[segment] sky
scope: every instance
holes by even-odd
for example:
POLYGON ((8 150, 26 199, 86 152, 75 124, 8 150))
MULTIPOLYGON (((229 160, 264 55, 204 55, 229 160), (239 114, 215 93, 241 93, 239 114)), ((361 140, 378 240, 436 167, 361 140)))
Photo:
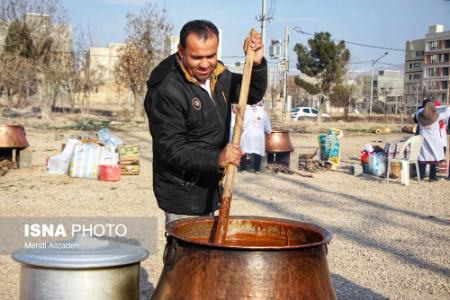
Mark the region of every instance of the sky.
MULTIPOLYGON (((450 0, 445 0, 266 0, 266 14, 272 18, 268 24, 266 34, 266 55, 271 39, 284 40, 285 25, 289 27, 289 56, 291 69, 295 68, 296 58, 293 49, 296 43, 306 44, 310 36, 293 31, 296 27, 307 33, 326 31, 330 32, 333 38, 362 44, 399 49, 401 51, 377 49, 347 44, 351 52, 350 70, 359 71, 370 71, 371 63, 387 51, 390 53, 377 63, 381 67, 402 70, 405 56, 404 48, 407 40, 424 38, 430 25, 439 24, 444 25, 444 30, 450 30, 450 0)), ((256 20, 262 11, 262 0, 224 0, 220 1, 208 0, 162 0, 158 1, 138 0, 60 0, 67 13, 73 28, 91 32, 95 46, 106 46, 108 42, 123 42, 127 36, 124 30, 127 13, 137 14, 146 2, 156 3, 159 8, 165 7, 173 27, 173 35, 177 35, 185 22, 195 19, 206 19, 211 21, 222 30, 222 57, 227 64, 241 59, 235 57, 243 56, 242 43, 251 28, 260 29, 260 23, 256 20)))

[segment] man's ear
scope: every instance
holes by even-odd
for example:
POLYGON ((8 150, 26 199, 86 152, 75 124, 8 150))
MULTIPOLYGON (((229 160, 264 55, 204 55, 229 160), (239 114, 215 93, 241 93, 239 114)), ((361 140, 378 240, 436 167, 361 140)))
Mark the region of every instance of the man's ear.
POLYGON ((182 44, 178 44, 178 48, 177 46, 178 50, 178 53, 181 58, 182 58, 184 54, 184 50, 182 46, 180 45, 182 44))

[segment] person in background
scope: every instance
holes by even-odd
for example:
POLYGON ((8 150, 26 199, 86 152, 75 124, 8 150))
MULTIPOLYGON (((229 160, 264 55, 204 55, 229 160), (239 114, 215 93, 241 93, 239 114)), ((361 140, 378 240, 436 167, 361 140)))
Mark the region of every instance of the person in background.
MULTIPOLYGON (((260 172, 262 156, 265 156, 265 142, 266 136, 270 134, 272 130, 269 118, 267 113, 264 109, 264 104, 262 100, 255 105, 248 105, 246 111, 244 121, 244 129, 241 141, 241 147, 244 153, 254 160, 254 170, 258 175, 260 172)), ((247 168, 248 159, 241 159, 240 171, 245 171, 247 168)))
MULTIPOLYGON (((447 147, 447 133, 448 119, 440 119, 439 122, 440 135, 444 151, 444 155, 446 155, 447 147)), ((441 110, 445 110, 445 106, 441 106, 441 102, 439 101, 434 101, 435 105, 438 112, 441 110)))
POLYGON ((423 109, 423 108, 427 102, 431 102, 431 100, 427 98, 425 99, 424 99, 421 106, 419 106, 417 111, 414 115, 413 120, 416 125, 417 123, 415 135, 419 135, 419 131, 420 125, 419 127, 417 116, 417 112, 418 112, 423 109))
MULTIPOLYGON (((219 208, 222 190, 220 183, 224 168, 230 164, 239 165, 240 159, 243 153, 239 146, 228 143, 230 104, 238 102, 242 75, 230 72, 217 58, 219 39, 219 31, 213 23, 205 20, 195 20, 187 23, 181 28, 178 52, 166 58, 153 70, 147 83, 148 90, 144 102, 145 110, 148 117, 153 149, 153 189, 158 205, 165 213, 166 225, 172 221, 190 216, 210 215, 219 208)), ((264 95, 267 84, 267 64, 263 56, 263 46, 260 33, 244 40, 244 53, 248 45, 255 51, 248 100, 250 104, 257 103, 264 95)))
POLYGON ((450 117, 450 110, 448 107, 440 113, 437 112, 435 104, 431 101, 425 103, 423 108, 416 113, 416 117, 419 125, 419 134, 424 137, 424 142, 421 148, 419 156, 419 173, 420 179, 423 179, 425 175, 426 165, 429 164, 430 166, 429 181, 437 181, 436 166, 440 161, 445 159, 440 132, 439 121, 447 119, 450 117))

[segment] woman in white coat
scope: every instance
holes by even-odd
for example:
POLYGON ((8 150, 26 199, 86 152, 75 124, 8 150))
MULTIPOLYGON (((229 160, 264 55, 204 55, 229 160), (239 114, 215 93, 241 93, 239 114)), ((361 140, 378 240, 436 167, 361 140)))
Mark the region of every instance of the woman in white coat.
POLYGON ((427 102, 422 109, 418 111, 416 115, 419 125, 419 134, 424 137, 424 143, 420 151, 419 158, 419 168, 420 178, 423 179, 425 174, 426 165, 429 164, 430 168, 429 180, 432 181, 437 180, 436 171, 436 167, 439 162, 445 159, 444 151, 441 139, 439 121, 442 120, 447 120, 450 116, 450 110, 448 107, 440 113, 436 110, 435 104, 432 102, 427 102))
MULTIPOLYGON (((254 160, 254 169, 256 173, 260 173, 261 162, 262 158, 265 154, 265 137, 272 132, 270 121, 267 114, 264 109, 263 102, 263 100, 252 106, 247 105, 244 121, 244 128, 241 139, 241 145, 242 151, 246 153, 246 155, 251 155, 254 160)), ((247 169, 247 161, 245 158, 241 160, 241 172, 247 169)))

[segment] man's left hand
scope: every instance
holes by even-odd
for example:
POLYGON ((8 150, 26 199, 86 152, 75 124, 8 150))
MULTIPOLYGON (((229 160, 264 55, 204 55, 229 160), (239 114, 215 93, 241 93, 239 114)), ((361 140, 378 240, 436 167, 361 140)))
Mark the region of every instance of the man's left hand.
POLYGON ((255 51, 253 62, 254 65, 258 65, 261 63, 263 56, 264 44, 263 46, 261 34, 255 31, 255 33, 251 36, 249 36, 245 39, 244 44, 244 53, 246 54, 248 46, 249 45, 253 51, 255 51))

